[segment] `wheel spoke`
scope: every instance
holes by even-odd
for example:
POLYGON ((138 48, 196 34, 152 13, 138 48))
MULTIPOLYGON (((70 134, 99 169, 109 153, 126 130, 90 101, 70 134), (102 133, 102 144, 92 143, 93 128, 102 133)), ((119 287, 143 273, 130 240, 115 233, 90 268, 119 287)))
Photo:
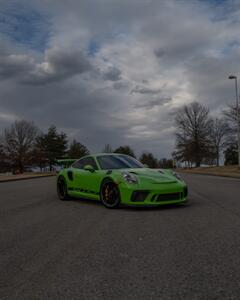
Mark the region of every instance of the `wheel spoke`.
POLYGON ((109 206, 113 206, 117 204, 119 202, 119 198, 118 191, 114 183, 106 183, 103 187, 101 195, 102 195, 102 199, 105 205, 109 206))

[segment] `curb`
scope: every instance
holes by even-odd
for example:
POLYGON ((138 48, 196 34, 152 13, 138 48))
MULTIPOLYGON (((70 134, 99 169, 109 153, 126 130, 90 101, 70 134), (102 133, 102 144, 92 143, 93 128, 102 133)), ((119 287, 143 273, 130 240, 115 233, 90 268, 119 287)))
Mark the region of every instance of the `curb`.
POLYGON ((44 175, 38 175, 26 177, 21 178, 17 178, 1 179, 0 177, 0 184, 5 182, 18 181, 32 179, 43 178, 47 177, 56 176, 56 174, 46 174, 44 175))
POLYGON ((231 178, 240 179, 240 175, 238 176, 234 175, 236 176, 230 174, 226 174, 210 173, 194 172, 190 172, 178 171, 178 173, 189 174, 205 175, 212 176, 216 176, 220 177, 231 178))

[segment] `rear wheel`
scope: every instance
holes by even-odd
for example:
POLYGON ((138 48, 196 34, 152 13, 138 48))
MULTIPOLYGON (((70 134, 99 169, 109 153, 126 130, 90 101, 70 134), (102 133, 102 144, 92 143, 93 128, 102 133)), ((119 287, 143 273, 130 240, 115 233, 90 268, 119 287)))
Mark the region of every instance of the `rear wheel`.
POLYGON ((67 184, 65 178, 62 176, 60 176, 57 181, 57 193, 60 200, 69 200, 70 197, 68 196, 67 189, 67 184))
POLYGON ((118 207, 121 201, 120 194, 118 187, 113 181, 107 180, 108 181, 104 181, 101 187, 100 195, 103 205, 108 208, 114 208, 118 207))

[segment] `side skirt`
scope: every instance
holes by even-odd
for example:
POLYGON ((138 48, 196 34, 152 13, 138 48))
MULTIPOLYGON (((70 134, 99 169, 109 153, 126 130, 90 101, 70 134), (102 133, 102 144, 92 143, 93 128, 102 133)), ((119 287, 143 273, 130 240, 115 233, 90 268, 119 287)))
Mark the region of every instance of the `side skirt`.
POLYGON ((96 194, 94 193, 76 190, 72 190, 70 189, 72 188, 68 189, 68 192, 69 196, 70 196, 78 198, 86 198, 94 200, 99 200, 100 202, 100 198, 99 194, 96 194))

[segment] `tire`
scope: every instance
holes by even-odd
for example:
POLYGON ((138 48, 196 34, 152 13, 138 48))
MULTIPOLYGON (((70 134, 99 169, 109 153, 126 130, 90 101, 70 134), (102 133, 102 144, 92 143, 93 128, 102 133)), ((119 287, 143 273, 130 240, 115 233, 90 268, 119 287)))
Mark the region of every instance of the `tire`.
POLYGON ((117 208, 121 202, 120 192, 119 191, 118 187, 113 181, 109 180, 104 180, 101 186, 100 194, 100 198, 103 204, 106 208, 112 208, 110 209, 117 208))
POLYGON ((65 178, 62 176, 60 176, 57 180, 57 193, 60 200, 65 201, 70 199, 70 198, 67 192, 67 184, 65 178))

